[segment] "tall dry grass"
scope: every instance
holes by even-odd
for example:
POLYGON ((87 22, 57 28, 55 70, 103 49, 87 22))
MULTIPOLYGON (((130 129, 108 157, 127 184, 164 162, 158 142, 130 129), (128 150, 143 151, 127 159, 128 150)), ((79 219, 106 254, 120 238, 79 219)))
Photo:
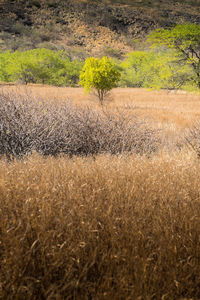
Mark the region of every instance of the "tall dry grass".
MULTIPOLYGON (((1 152, 0 169, 0 299, 32 300, 53 299, 132 299, 136 300, 165 299, 200 299, 200 163, 198 157, 200 141, 199 126, 191 127, 185 141, 178 144, 173 142, 169 133, 173 106, 178 118, 178 111, 183 110, 186 117, 187 108, 182 107, 186 97, 191 97, 187 107, 191 109, 189 118, 190 126, 196 118, 193 110, 198 113, 198 96, 183 95, 183 99, 174 96, 166 102, 167 124, 163 126, 162 117, 157 118, 167 97, 160 92, 155 99, 156 92, 146 94, 136 90, 133 99, 128 97, 128 90, 119 90, 119 95, 101 111, 97 104, 90 98, 86 101, 90 108, 81 104, 81 99, 69 101, 63 93, 59 99, 46 94, 41 88, 44 94, 30 94, 29 90, 15 92, 7 90, 0 94, 0 148, 1 152), (145 109, 147 114, 152 111, 151 116, 155 123, 143 120, 145 109), (149 124, 162 130, 163 136, 161 145, 158 133, 149 124), (192 151, 183 144, 187 142, 191 147, 192 151), (168 135, 170 147, 165 140, 168 135), (140 117, 135 117, 136 110, 140 117)), ((174 135, 178 140, 185 123, 180 124, 177 117, 174 122, 174 135)), ((49 88, 52 92, 57 90, 49 88)))
POLYGON ((163 153, 150 159, 135 155, 124 156, 98 155, 96 159, 75 157, 71 159, 66 157, 54 158, 44 158, 35 154, 24 160, 9 163, 5 160, 1 160, 0 175, 0 230, 1 234, 0 295, 1 299, 142 299, 200 299, 200 293, 200 167, 199 160, 187 151, 172 155, 163 153))
MULTIPOLYGON (((162 125, 172 127, 176 130, 181 130, 190 125, 196 120, 198 120, 200 116, 200 95, 198 94, 188 93, 184 91, 168 91, 164 90, 154 91, 149 91, 145 89, 131 88, 117 88, 112 90, 110 101, 105 102, 106 107, 110 109, 125 109, 128 111, 143 117, 147 117, 152 119, 162 127, 162 125)), ((27 94, 31 95, 36 98, 46 99, 48 101, 54 99, 55 103, 60 99, 64 101, 70 100, 74 103, 79 105, 88 106, 97 109, 99 108, 98 103, 98 99, 91 94, 85 94, 82 88, 71 88, 36 85, 30 85, 24 86, 18 85, 20 86, 6 86, 1 88, 5 93, 12 92, 22 95, 27 94)))

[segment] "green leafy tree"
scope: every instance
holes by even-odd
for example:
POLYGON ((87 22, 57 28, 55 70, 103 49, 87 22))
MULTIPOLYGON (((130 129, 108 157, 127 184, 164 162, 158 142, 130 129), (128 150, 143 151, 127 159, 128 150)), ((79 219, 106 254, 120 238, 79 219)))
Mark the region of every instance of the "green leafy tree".
POLYGON ((23 52, 17 51, 11 54, 11 55, 8 66, 8 72, 12 81, 20 81, 26 84, 29 83, 47 83, 50 77, 50 71, 45 65, 46 53, 45 53, 39 49, 35 50, 31 50, 23 52))
POLYGON ((190 66, 186 64, 185 65, 183 61, 179 61, 177 52, 173 50, 170 50, 166 51, 161 51, 157 53, 154 53, 154 58, 153 60, 149 62, 149 68, 156 70, 157 68, 157 72, 154 73, 150 82, 151 88, 155 88, 157 89, 159 88, 171 90, 169 89, 179 89, 184 87, 187 83, 191 81, 192 75, 192 70, 190 66))
POLYGON ((83 62, 79 61, 78 59, 70 60, 67 52, 61 51, 54 51, 47 49, 35 49, 22 52, 18 51, 12 52, 14 53, 8 51, 0 53, 0 81, 8 82, 9 81, 13 82, 20 81, 26 84, 29 83, 36 83, 49 84, 59 86, 73 86, 77 84, 79 79, 79 74, 83 66, 83 62))
POLYGON ((123 69, 120 83, 124 86, 131 87, 144 87, 145 83, 149 82, 153 79, 152 78, 154 72, 153 65, 150 69, 149 65, 152 61, 154 59, 154 55, 153 54, 142 51, 137 51, 129 53, 128 53, 125 60, 121 63, 122 71, 123 69))
POLYGON ((103 101, 105 97, 111 89, 117 86, 117 82, 119 81, 121 74, 118 67, 112 62, 113 61, 105 56, 100 59, 92 57, 86 59, 85 63, 82 70, 80 74, 80 85, 84 87, 87 92, 94 90, 99 99, 101 105, 103 105, 103 101))
POLYGON ((120 84, 123 86, 134 87, 138 87, 158 89, 178 89, 184 86, 186 82, 190 80, 191 76, 191 70, 190 66, 183 63, 178 62, 177 57, 177 53, 173 50, 168 49, 167 51, 146 52, 142 51, 137 51, 126 54, 126 58, 121 64, 122 70, 123 68, 120 84))
POLYGON ((154 45, 152 46, 160 47, 164 46, 176 50, 179 57, 179 61, 183 61, 191 66, 193 70, 194 74, 194 81, 200 89, 200 25, 188 23, 186 24, 179 24, 173 28, 165 29, 159 29, 153 32, 148 36, 148 40, 154 45))
POLYGON ((0 81, 4 82, 8 82, 10 81, 10 77, 7 69, 8 63, 11 55, 10 51, 5 51, 7 52, 0 52, 0 81))

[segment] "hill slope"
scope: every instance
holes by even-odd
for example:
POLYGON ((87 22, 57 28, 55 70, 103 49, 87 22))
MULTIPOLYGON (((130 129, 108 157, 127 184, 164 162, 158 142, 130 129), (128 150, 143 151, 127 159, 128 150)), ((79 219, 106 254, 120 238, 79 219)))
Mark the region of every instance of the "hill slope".
POLYGON ((142 38, 149 32, 159 27, 163 27, 172 26, 179 23, 190 22, 200 23, 200 1, 164 1, 160 0, 148 1, 144 0, 130 1, 126 0, 122 1, 102 1, 50 0, 0 0, 0 50, 4 50, 9 49, 14 50, 18 49, 21 50, 42 47, 53 49, 63 49, 68 50, 71 55, 79 57, 89 55, 98 55, 103 54, 120 57, 120 55, 132 50, 135 46, 133 40, 137 38, 142 38))

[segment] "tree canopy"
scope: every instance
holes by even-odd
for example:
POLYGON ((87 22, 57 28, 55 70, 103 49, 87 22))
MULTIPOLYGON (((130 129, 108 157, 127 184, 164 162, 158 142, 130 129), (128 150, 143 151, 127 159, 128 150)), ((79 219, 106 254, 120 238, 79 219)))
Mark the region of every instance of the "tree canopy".
POLYGON ((80 74, 80 85, 84 87, 86 91, 91 91, 93 88, 96 92, 101 104, 103 104, 103 101, 106 95, 112 88, 116 87, 116 85, 119 80, 121 75, 119 70, 116 65, 112 62, 113 61, 105 56, 100 59, 92 57, 87 58, 80 74))
POLYGON ((122 70, 122 74, 120 82, 121 86, 134 87, 138 87, 158 89, 178 89, 182 88, 188 84, 188 86, 191 85, 191 78, 192 72, 191 67, 183 62, 178 62, 177 58, 178 54, 173 49, 169 49, 166 51, 151 51, 147 52, 141 51, 137 51, 126 54, 126 58, 121 64, 122 70))
POLYGON ((16 82, 18 81, 26 84, 29 83, 36 83, 49 84, 59 86, 73 86, 77 84, 79 79, 79 74, 82 67, 83 63, 77 59, 71 60, 66 52, 62 51, 57 51, 57 52, 47 49, 34 49, 26 51, 22 52, 18 51, 13 52, 13 53, 9 51, 0 53, 0 81, 16 82))
POLYGON ((148 41, 149 41, 154 45, 152 46, 160 47, 164 46, 170 48, 175 49, 179 55, 179 60, 185 61, 186 64, 190 64, 193 69, 194 73, 194 80, 200 89, 200 24, 194 24, 188 23, 186 24, 181 24, 177 25, 173 28, 165 29, 158 29, 150 34, 148 37, 148 41))

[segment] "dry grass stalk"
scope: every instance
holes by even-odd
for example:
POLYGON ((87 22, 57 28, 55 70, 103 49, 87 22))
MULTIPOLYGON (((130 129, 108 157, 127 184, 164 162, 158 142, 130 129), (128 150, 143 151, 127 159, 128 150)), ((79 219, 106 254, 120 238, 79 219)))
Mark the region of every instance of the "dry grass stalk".
POLYGON ((182 153, 170 156, 164 153, 149 159, 135 155, 121 156, 100 155, 94 160, 90 158, 43 158, 35 154, 25 160, 9 163, 5 160, 1 160, 0 175, 0 193, 1 265, 0 269, 1 299, 146 299, 175 299, 184 298, 199 299, 200 265, 200 219, 200 168, 199 161, 189 153, 182 153))

